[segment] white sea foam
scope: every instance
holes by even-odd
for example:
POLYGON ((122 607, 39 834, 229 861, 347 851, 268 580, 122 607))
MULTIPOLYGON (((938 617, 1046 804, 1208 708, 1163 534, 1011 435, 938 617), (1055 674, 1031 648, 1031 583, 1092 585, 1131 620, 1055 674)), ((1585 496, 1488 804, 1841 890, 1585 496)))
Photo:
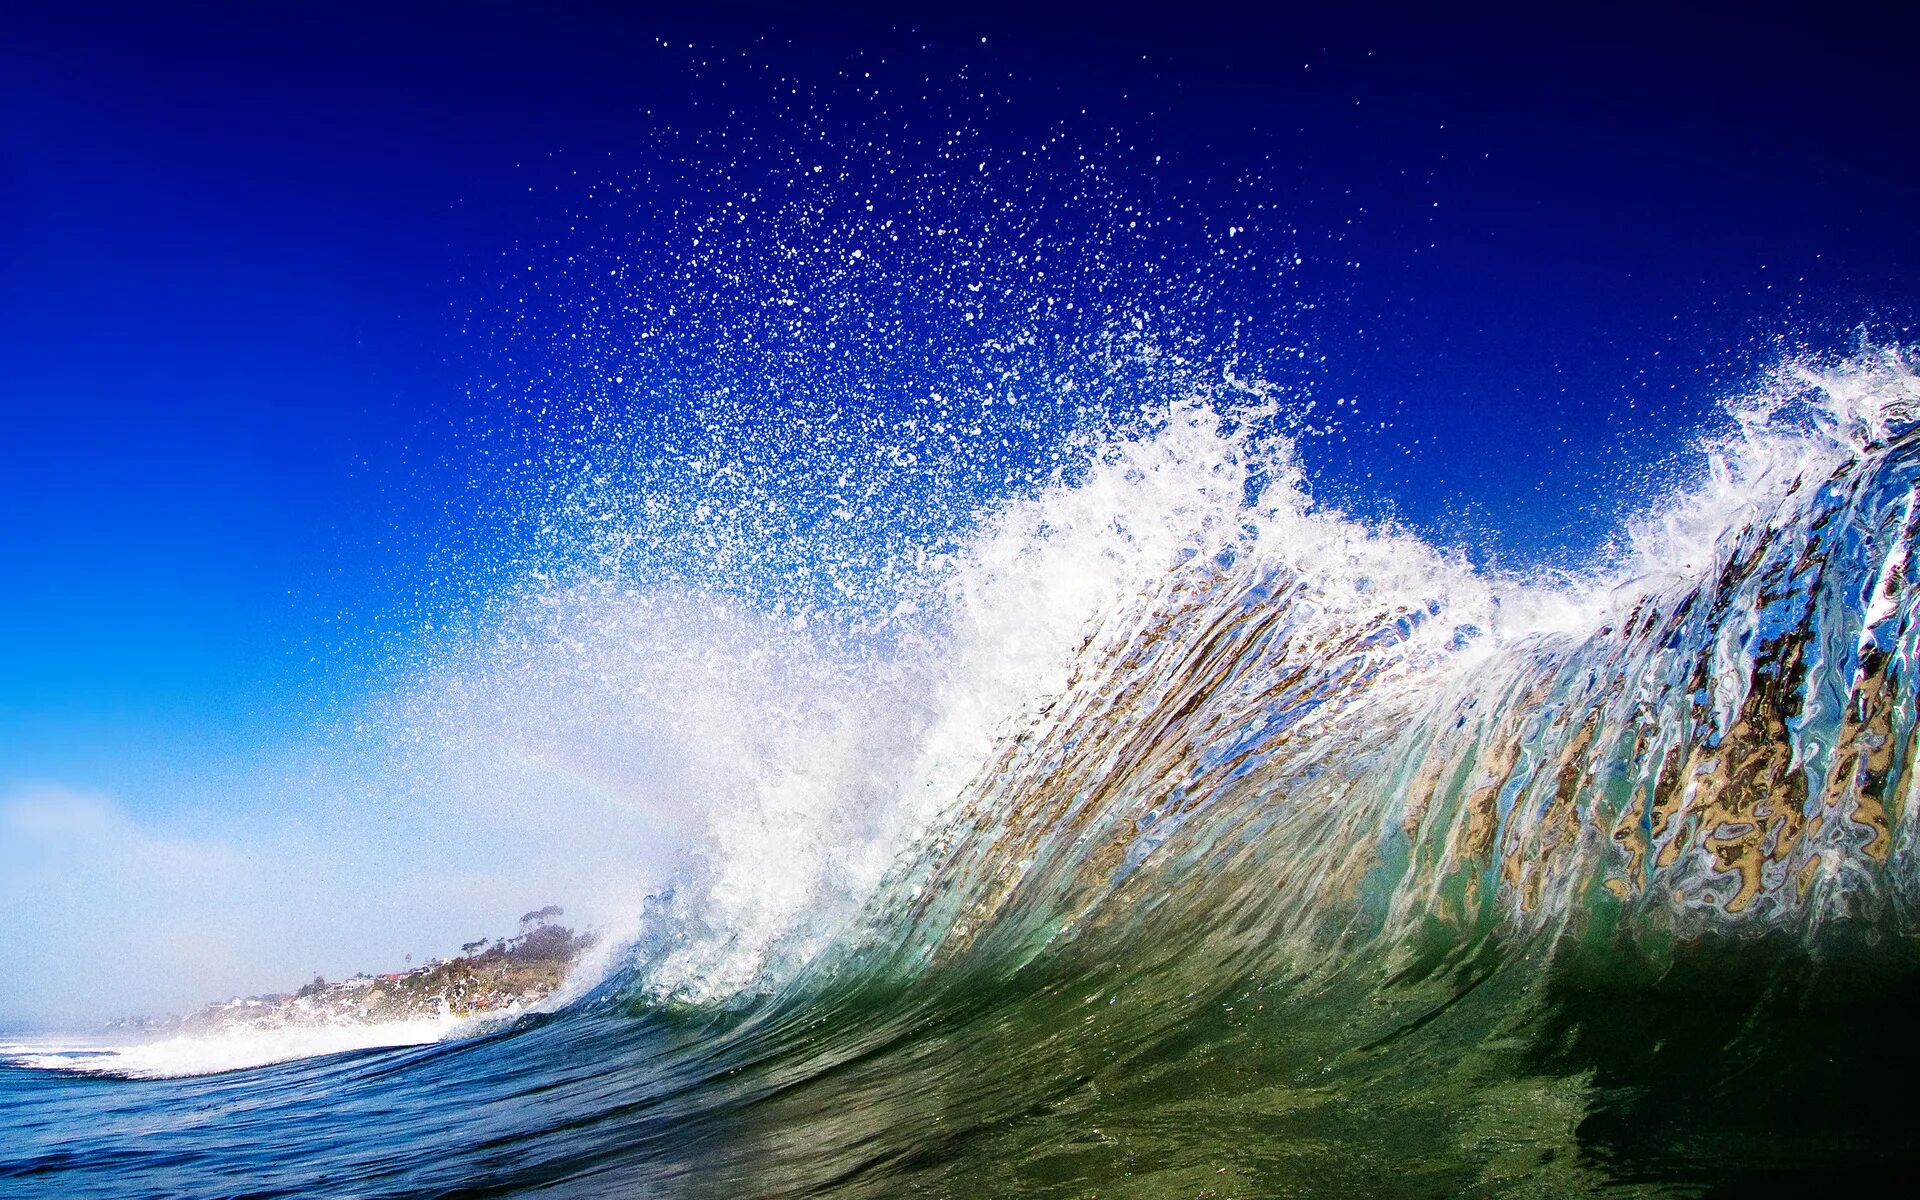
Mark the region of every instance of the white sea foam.
POLYGON ((264 1029, 237 1027, 201 1034, 183 1034, 138 1042, 108 1038, 28 1039, 0 1045, 0 1061, 24 1068, 129 1078, 168 1078, 214 1074, 351 1051, 410 1046, 441 1041, 464 1023, 455 1017, 426 1017, 408 1020, 365 1024, 345 1023, 264 1029))

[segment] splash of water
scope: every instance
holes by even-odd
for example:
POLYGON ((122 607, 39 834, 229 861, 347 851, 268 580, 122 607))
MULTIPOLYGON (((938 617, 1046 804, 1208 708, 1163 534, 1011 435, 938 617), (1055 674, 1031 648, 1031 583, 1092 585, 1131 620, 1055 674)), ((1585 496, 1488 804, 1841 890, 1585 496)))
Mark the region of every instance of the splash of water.
POLYGON ((1907 561, 1914 528, 1916 374, 1905 353, 1877 350, 1820 371, 1798 363, 1734 409, 1736 432, 1711 444, 1705 481, 1639 524, 1633 554, 1604 574, 1546 584, 1482 579, 1417 542, 1312 513, 1289 491, 1276 506, 1248 505, 1229 554, 1195 535, 1146 589, 1111 595, 1088 627, 1072 680, 1001 741, 950 825, 912 874, 917 952, 947 957, 985 936, 1014 956, 1097 920, 1126 926, 1177 898, 1211 925, 1255 917, 1266 940, 1362 923, 1377 933, 1403 933, 1437 921, 1464 933, 1632 920, 1672 930, 1739 921, 1810 922, 1850 913, 1910 925, 1913 602, 1907 561))
MULTIPOLYGON (((1313 505, 1291 444, 1200 400, 1177 405, 1120 435, 1081 443, 1081 468, 988 512, 953 552, 923 565, 913 600, 896 608, 883 652, 820 638, 775 656, 818 690, 778 692, 799 713, 784 749, 723 755, 755 766, 706 809, 696 881, 658 912, 643 988, 655 996, 698 1001, 776 986, 845 937, 916 963, 984 954, 1016 963, 1096 926, 1129 926, 1162 907, 1257 923, 1263 942, 1321 935, 1354 922, 1399 936, 1438 923, 1463 934, 1632 922, 1672 930, 1733 921, 1817 923, 1906 896, 1912 706, 1902 701, 1913 626, 1908 584, 1915 373, 1905 352, 1876 350, 1824 366, 1790 363, 1730 408, 1732 432, 1705 442, 1702 478, 1633 524, 1630 550, 1584 578, 1492 578, 1400 531, 1370 527, 1313 505)), ((770 641, 725 658, 751 664, 770 641)))

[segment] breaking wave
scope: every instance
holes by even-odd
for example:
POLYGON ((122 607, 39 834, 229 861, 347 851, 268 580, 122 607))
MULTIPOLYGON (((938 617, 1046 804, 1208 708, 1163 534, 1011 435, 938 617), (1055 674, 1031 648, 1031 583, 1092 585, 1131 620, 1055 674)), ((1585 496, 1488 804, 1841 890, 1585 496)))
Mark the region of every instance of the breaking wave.
MULTIPOLYGON (((681 580, 548 576, 421 676, 433 717, 534 758, 645 736, 645 779, 676 798, 691 851, 618 945, 556 1009, 482 1027, 303 1031, 274 1043, 14 1052, 13 1064, 153 1079, 359 1049, 265 1072, 176 1081, 263 1143, 305 1147, 283 1162, 242 1164, 288 1193, 507 1195, 561 1185, 571 1194, 1131 1194, 1531 1194, 1672 1193, 1798 1169, 1870 1183, 1898 1170, 1907 1141, 1848 1134, 1852 1107, 1913 1064, 1906 1050, 1847 1035, 1850 1016, 1915 995, 1915 655, 1920 633, 1920 379, 1909 351, 1782 363, 1701 447, 1699 476, 1632 522, 1613 554, 1585 573, 1510 577, 1315 502, 1269 395, 1233 382, 1077 435, 1049 474, 1000 498, 837 621, 787 595, 778 605, 681 580), (381 1145, 372 1158, 342 1150, 347 1132, 381 1145), (389 1062, 365 1048, 421 1042, 389 1062)), ((105 1121, 84 1155, 26 1138, 0 1178, 58 1178, 69 1194, 110 1194, 130 1154, 167 1187, 202 1195, 224 1158, 137 1147, 137 1125, 105 1121)))
POLYGON ((1286 442, 1249 446, 1249 429, 1201 403, 1173 407, 1149 429, 1094 449, 1081 476, 995 510, 938 570, 936 683, 917 699, 921 733, 862 789, 847 788, 844 767, 818 772, 848 740, 816 729, 758 809, 717 815, 697 877, 657 908, 631 986, 656 999, 701 1001, 778 988, 815 959, 902 972, 984 955, 1011 968, 1070 939, 1144 937, 1142 926, 1182 920, 1239 931, 1220 965, 1240 969, 1297 942, 1424 935, 1559 934, 1622 927, 1647 937, 1769 925, 1814 935, 1828 921, 1863 920, 1904 931, 1911 919, 1912 598, 1915 378, 1904 354, 1887 350, 1820 367, 1791 363, 1731 409, 1733 431, 1707 445, 1703 480, 1634 522, 1626 547, 1588 576, 1492 578, 1402 532, 1370 527, 1312 504, 1286 442))

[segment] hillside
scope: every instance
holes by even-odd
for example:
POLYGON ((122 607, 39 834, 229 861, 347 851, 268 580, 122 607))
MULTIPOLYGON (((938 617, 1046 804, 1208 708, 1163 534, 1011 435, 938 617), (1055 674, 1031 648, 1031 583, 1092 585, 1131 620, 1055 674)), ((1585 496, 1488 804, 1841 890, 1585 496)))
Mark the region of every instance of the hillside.
POLYGON ((598 939, 592 933, 578 933, 553 921, 562 911, 552 906, 523 916, 518 937, 469 943, 460 955, 398 972, 362 974, 332 983, 320 977, 294 992, 243 997, 211 1004, 190 1014, 161 1020, 123 1023, 166 1032, 189 1033, 351 1023, 373 1023, 441 1017, 461 1017, 516 1010, 546 997, 562 985, 574 961, 598 939))

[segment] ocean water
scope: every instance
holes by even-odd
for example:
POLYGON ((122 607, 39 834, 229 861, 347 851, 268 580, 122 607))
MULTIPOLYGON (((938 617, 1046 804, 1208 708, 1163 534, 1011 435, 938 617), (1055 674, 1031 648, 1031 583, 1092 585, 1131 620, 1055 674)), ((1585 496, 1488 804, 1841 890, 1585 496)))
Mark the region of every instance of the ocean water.
MULTIPOLYGON (((834 661, 790 621, 719 653, 800 716, 754 728, 762 789, 713 809, 701 868, 655 897, 619 947, 544 1011, 488 1024, 419 1023, 140 1043, 19 1036, 0 1048, 0 1195, 25 1197, 942 1196, 1166 1197, 1707 1195, 1802 1186, 1866 1195, 1910 1186, 1919 1145, 1903 1103, 1920 1058, 1903 1026, 1920 995, 1915 850, 1916 653, 1920 648, 1920 378, 1908 351, 1869 347, 1846 359, 1787 363, 1730 407, 1729 431, 1701 447, 1710 469, 1635 521, 1613 560, 1577 578, 1507 578, 1308 501, 1290 442, 1198 395, 1084 441, 1081 465, 989 510, 923 575, 938 645, 893 631, 834 661), (942 668, 889 675, 877 665, 903 657, 942 668)), ((604 633, 625 609, 590 589, 568 594, 604 633)))

